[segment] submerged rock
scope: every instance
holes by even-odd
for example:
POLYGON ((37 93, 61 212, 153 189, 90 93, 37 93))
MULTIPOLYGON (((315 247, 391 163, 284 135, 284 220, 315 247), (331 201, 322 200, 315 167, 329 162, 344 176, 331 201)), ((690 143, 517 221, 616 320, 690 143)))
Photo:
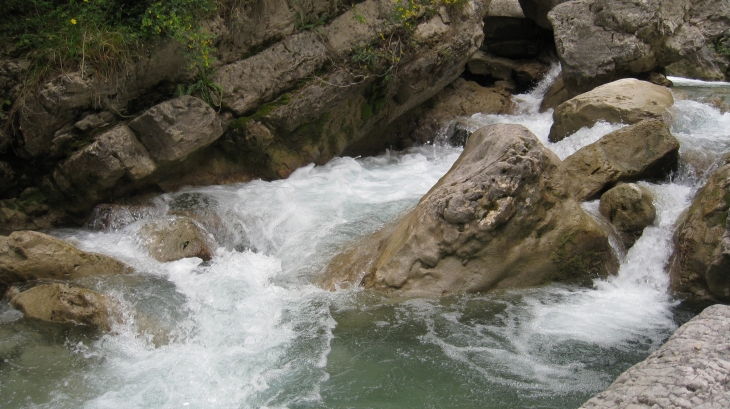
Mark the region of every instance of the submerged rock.
POLYGON ((600 120, 612 123, 634 124, 645 119, 664 119, 674 102, 671 92, 667 88, 644 81, 633 79, 622 79, 596 88, 591 91, 577 96, 557 106, 553 114, 554 121, 548 139, 552 142, 560 141, 583 127, 590 127, 600 120))
POLYGON ((12 284, 41 279, 49 279, 70 280, 82 277, 126 273, 132 270, 122 263, 104 255, 84 252, 65 242, 42 233, 30 231, 13 232, 9 237, 0 237, 0 291, 4 292, 12 284))
POLYGON ((321 281, 325 287, 334 288, 346 283, 384 290, 396 290, 407 293, 423 293, 440 294, 489 291, 494 289, 533 286, 555 281, 602 276, 615 271, 616 263, 605 231, 570 197, 565 175, 560 160, 539 142, 531 132, 522 126, 499 124, 482 128, 471 135, 464 151, 452 168, 404 219, 357 244, 355 248, 336 257, 329 266, 321 281))
POLYGON ((725 164, 712 174, 706 184, 698 191, 689 208, 681 218, 674 236, 675 248, 670 274, 672 288, 676 291, 687 292, 700 297, 713 299, 730 300, 730 231, 728 221, 728 211, 730 207, 730 164, 725 164))
POLYGON ((215 250, 215 242, 207 231, 192 220, 186 217, 179 217, 175 216, 149 222, 138 231, 137 236, 140 243, 148 252, 150 256, 161 262, 168 262, 190 257, 198 257, 206 261, 211 260, 215 250))
POLYGON ((10 288, 6 295, 13 307, 23 312, 27 318, 37 319, 49 322, 67 324, 88 325, 104 331, 109 331, 116 312, 117 306, 108 296, 87 289, 76 287, 71 287, 66 284, 54 283, 50 284, 42 284, 22 292, 16 287, 10 288))
POLYGON ((730 376, 730 350, 726 341, 730 338, 730 306, 716 305, 707 308, 700 314, 679 328, 662 347, 648 357, 619 376, 613 384, 583 405, 580 409, 608 409, 623 408, 627 409, 658 408, 696 408, 719 409, 730 407, 730 392, 728 380, 730 376))
POLYGON ((670 132, 665 122, 658 120, 646 120, 618 130, 601 137, 599 141, 584 147, 565 159, 564 163, 568 174, 574 181, 573 187, 574 195, 578 201, 595 199, 604 191, 618 182, 623 182, 662 178, 677 167, 678 159, 679 142, 670 132))
POLYGON ((651 192, 643 186, 631 183, 619 185, 607 191, 601 196, 599 209, 600 213, 610 221, 618 232, 626 248, 631 247, 642 234, 645 227, 653 224, 656 217, 656 209, 653 203, 654 198, 651 192))

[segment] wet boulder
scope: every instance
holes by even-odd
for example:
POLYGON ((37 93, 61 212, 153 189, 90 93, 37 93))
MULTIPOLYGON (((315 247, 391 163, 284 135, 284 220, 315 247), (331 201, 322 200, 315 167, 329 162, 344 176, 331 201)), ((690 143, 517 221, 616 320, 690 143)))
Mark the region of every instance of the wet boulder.
POLYGON ((617 183, 642 180, 661 179, 678 166, 679 141, 671 134, 667 125, 662 120, 647 120, 620 129, 604 136, 598 141, 580 149, 564 161, 567 172, 574 182, 573 189, 574 196, 580 201, 595 199, 603 192, 617 183))
POLYGON ((182 96, 154 106, 129 123, 130 128, 137 132, 141 141, 150 153, 155 161, 162 163, 180 160, 197 150, 209 145, 219 138, 224 132, 222 121, 215 111, 201 99, 191 96, 182 96))
POLYGON ((0 236, 0 291, 4 292, 12 284, 41 279, 71 280, 83 277, 125 273, 132 271, 129 267, 118 261, 100 254, 84 252, 63 241, 39 232, 29 231, 17 231, 12 233, 7 237, 0 236))
POLYGON ((689 293, 704 298, 725 300, 730 300, 730 233, 728 221, 728 211, 730 207, 730 164, 726 164, 714 172, 705 185, 698 191, 689 208, 681 218, 674 236, 675 248, 670 273, 672 288, 676 291, 689 293))
POLYGON ((143 226, 137 233, 138 242, 148 251, 150 256, 161 262, 168 262, 190 257, 197 257, 206 261, 211 260, 215 252, 215 242, 208 232, 191 219, 184 217, 173 216, 151 221, 143 226))
POLYGON ((335 257, 320 281, 328 289, 350 284, 383 290, 412 294, 438 294, 483 292, 496 289, 528 287, 561 280, 577 280, 615 273, 616 262, 609 245, 607 233, 570 197, 565 174, 559 159, 541 144, 529 130, 520 125, 498 124, 482 128, 471 135, 463 153, 451 169, 421 200, 417 207, 397 223, 356 244, 352 249, 335 257))
POLYGON ((560 141, 583 127, 590 127, 601 120, 611 123, 633 124, 645 119, 662 119, 669 114, 668 109, 672 107, 674 102, 671 92, 667 88, 644 81, 633 79, 623 79, 596 88, 591 91, 577 96, 557 106, 553 113, 554 122, 550 130, 549 139, 552 142, 560 141))
POLYGON ((602 215, 611 222, 618 232, 626 248, 631 247, 642 234, 645 227, 653 224, 656 217, 656 209, 653 203, 653 195, 647 188, 633 183, 621 184, 607 191, 601 196, 599 210, 602 215))
POLYGON ((77 287, 71 287, 66 284, 53 283, 39 285, 22 292, 18 287, 11 287, 6 295, 12 306, 24 313, 27 318, 36 319, 48 322, 66 324, 87 325, 105 331, 109 331, 115 317, 118 313, 118 305, 108 296, 88 289, 77 287))

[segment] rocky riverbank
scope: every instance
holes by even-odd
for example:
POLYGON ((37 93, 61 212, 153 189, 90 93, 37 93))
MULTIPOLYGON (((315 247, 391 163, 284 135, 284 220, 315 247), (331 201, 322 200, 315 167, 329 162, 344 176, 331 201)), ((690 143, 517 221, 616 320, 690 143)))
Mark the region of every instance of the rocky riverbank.
POLYGON ((730 335, 730 306, 716 305, 707 308, 700 314, 678 329, 665 344, 645 360, 626 371, 606 390, 584 404, 580 409, 621 408, 702 408, 715 409, 726 408, 730 406, 728 382, 730 375, 730 350, 727 345, 727 340, 730 335))

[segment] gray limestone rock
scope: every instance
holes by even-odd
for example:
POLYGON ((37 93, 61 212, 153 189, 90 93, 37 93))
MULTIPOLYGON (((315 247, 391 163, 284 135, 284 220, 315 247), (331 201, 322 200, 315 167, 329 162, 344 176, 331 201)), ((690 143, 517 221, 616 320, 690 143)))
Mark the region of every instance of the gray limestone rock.
POLYGON ((727 409, 730 405, 730 348, 728 342, 730 338, 730 306, 722 305, 715 305, 705 309, 702 313, 688 322, 677 330, 664 345, 646 359, 626 371, 607 389, 585 403, 580 409, 643 409, 666 408, 727 409))
POLYGON ((180 160, 195 151, 212 143, 220 137, 224 131, 222 122, 216 112, 201 99, 191 96, 183 96, 164 102, 153 107, 129 123, 129 126, 139 134, 140 139, 156 162, 162 163, 180 160))

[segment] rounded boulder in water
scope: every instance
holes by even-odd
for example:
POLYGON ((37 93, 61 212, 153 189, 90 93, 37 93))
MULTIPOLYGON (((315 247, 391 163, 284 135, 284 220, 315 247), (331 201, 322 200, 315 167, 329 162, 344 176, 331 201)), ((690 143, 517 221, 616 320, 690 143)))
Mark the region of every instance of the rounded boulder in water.
POLYGON ((642 186, 632 183, 630 184, 621 184, 607 191, 601 196, 599 209, 601 214, 609 220, 614 226, 618 232, 624 244, 627 248, 632 246, 641 235, 645 227, 654 223, 656 216, 656 209, 653 203, 653 196, 649 190, 642 186))
POLYGON ((159 261, 168 262, 190 257, 197 257, 207 261, 211 260, 214 254, 215 242, 208 232, 194 221, 186 217, 173 217, 154 220, 146 224, 136 233, 140 244, 147 249, 149 255, 159 261))

